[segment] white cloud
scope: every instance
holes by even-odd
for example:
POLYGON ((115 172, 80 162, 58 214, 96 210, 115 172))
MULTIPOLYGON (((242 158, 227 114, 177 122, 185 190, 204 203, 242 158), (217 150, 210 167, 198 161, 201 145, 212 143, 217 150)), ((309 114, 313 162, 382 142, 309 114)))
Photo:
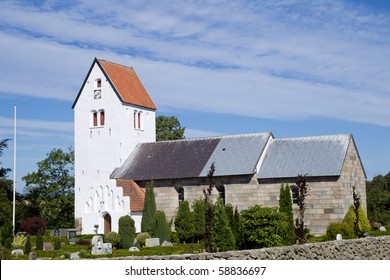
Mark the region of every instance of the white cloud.
POLYGON ((182 110, 195 110, 279 119, 326 117, 390 126, 389 95, 390 67, 386 58, 390 57, 390 17, 385 14, 378 14, 346 2, 313 1, 275 1, 247 2, 237 1, 189 2, 141 1, 107 1, 98 5, 89 1, 76 1, 59 8, 50 2, 41 7, 21 5, 14 2, 4 2, 0 4, 0 23, 3 27, 0 31, 0 57, 4 74, 0 75, 1 91, 30 96, 68 100, 74 99, 94 56, 133 66, 160 109, 176 107, 182 110))

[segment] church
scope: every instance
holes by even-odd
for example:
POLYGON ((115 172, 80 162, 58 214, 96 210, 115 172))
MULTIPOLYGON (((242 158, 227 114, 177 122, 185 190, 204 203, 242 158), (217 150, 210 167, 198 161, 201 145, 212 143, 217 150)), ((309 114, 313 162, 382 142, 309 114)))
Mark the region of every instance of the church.
POLYGON ((363 208, 366 212, 366 175, 353 136, 349 134, 301 137, 297 138, 276 138, 269 132, 156 142, 155 121, 157 107, 139 79, 133 68, 95 58, 89 70, 73 105, 75 129, 75 210, 76 228, 80 234, 92 234, 97 226, 99 234, 118 230, 118 221, 121 216, 130 215, 134 220, 138 231, 140 231, 145 188, 148 181, 154 180, 157 210, 164 211, 169 220, 175 217, 180 201, 187 200, 191 204, 194 200, 203 198, 202 190, 208 187, 207 173, 214 162, 216 187, 213 196, 242 210, 257 204, 269 207, 278 206, 279 193, 281 184, 289 184, 293 194, 293 209, 296 216, 298 211, 295 182, 298 174, 306 174, 309 187, 309 194, 306 200, 307 208, 305 215, 308 228, 315 234, 322 234, 330 223, 342 220, 349 208, 353 204, 352 186, 356 187, 357 191, 361 197, 363 208))

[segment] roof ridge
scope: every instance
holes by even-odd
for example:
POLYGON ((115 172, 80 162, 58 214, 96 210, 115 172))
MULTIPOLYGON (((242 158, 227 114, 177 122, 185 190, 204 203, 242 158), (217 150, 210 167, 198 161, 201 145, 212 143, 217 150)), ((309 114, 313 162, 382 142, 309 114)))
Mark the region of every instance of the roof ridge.
POLYGON ((273 133, 271 132, 259 132, 257 133, 239 134, 220 135, 212 136, 201 137, 189 138, 173 140, 166 140, 155 142, 156 143, 177 142, 181 141, 183 142, 188 141, 209 140, 227 138, 234 138, 247 136, 266 135, 266 134, 270 135, 273 133))
POLYGON ((306 136, 296 137, 278 138, 273 139, 273 141, 282 140, 289 140, 300 139, 317 138, 323 138, 335 136, 341 136, 350 137, 353 135, 350 133, 343 133, 345 134, 339 133, 341 134, 334 134, 320 135, 306 136))
POLYGON ((100 59, 96 59, 100 62, 103 62, 101 61, 117 65, 118 66, 128 68, 133 70, 135 69, 131 66, 129 66, 115 62, 109 61, 110 60, 100 59))

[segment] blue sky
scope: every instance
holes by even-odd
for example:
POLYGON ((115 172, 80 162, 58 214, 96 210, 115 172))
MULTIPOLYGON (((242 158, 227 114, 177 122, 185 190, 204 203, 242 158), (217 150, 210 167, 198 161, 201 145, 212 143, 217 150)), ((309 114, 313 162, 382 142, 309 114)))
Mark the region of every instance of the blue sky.
MULTIPOLYGON (((114 0, 98 1, 13 1, 0 1, 0 139, 13 138, 13 105, 17 104, 18 127, 17 142, 17 187, 22 192, 24 185, 20 177, 36 170, 36 163, 41 160, 54 148, 64 148, 73 145, 73 112, 71 107, 90 66, 95 57, 108 60, 133 67, 158 107, 158 115, 176 115, 186 129, 186 138, 205 136, 272 131, 276 138, 353 133, 369 180, 377 174, 387 174, 390 167, 390 1, 351 0, 329 1, 296 0, 274 1, 129 1, 114 0)), ((2 166, 13 168, 13 144, 11 140, 2 160, 2 166)))

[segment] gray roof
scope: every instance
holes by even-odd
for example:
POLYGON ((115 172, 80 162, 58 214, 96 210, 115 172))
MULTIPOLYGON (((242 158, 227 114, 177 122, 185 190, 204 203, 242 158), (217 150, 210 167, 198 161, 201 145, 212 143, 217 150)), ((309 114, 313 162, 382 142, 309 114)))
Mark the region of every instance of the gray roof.
POLYGON ((279 139, 273 139, 267 148, 264 160, 258 173, 258 179, 273 178, 288 178, 295 177, 299 174, 306 174, 309 176, 340 176, 341 170, 346 154, 348 146, 352 138, 352 135, 335 135, 310 137, 279 139))
POLYGON ((206 177, 212 162, 215 162, 215 176, 251 174, 255 174, 256 170, 256 166, 269 138, 272 137, 272 133, 258 133, 251 134, 192 139, 186 140, 166 141, 138 144, 133 152, 119 169, 114 171, 111 175, 112 178, 121 179, 145 180, 158 179, 169 179, 206 177))

